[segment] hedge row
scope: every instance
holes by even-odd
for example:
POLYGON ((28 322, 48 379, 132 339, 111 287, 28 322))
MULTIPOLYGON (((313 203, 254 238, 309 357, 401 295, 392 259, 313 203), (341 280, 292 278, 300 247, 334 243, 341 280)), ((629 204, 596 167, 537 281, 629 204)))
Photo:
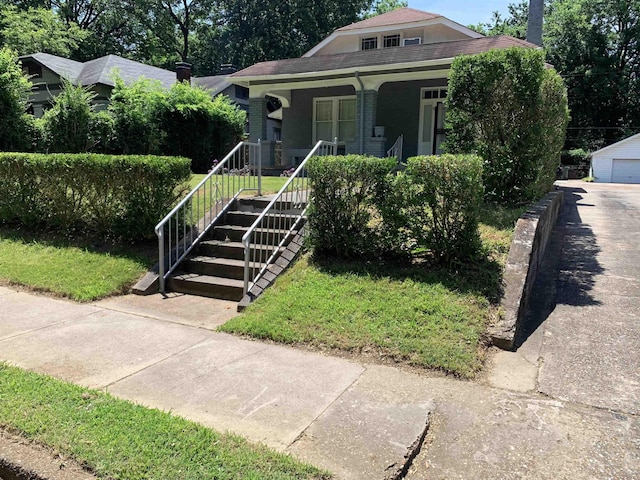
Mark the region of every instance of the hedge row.
POLYGON ((28 225, 36 225, 61 231, 76 230, 83 232, 129 240, 136 240, 152 236, 154 226, 170 209, 179 197, 184 194, 190 175, 190 160, 185 158, 152 156, 114 156, 94 154, 50 154, 0 153, 0 221, 18 222, 28 225))
POLYGON ((430 251, 436 261, 447 262, 455 258, 467 258, 475 254, 479 245, 478 216, 483 194, 482 171, 482 158, 472 155, 447 155, 409 158, 406 172, 395 173, 395 159, 383 159, 351 155, 343 157, 316 157, 310 160, 309 172, 314 192, 309 215, 309 240, 316 253, 344 257, 404 253, 425 250, 430 251))

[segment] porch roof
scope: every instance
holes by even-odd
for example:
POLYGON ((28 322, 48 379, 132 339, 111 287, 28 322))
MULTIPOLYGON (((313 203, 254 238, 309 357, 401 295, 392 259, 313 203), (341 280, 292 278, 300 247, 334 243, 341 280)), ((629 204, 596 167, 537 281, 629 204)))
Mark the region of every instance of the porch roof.
POLYGON ((447 64, 455 57, 460 55, 481 53, 492 49, 502 49, 513 47, 538 48, 537 45, 508 36, 495 36, 412 46, 406 46, 329 55, 325 55, 261 62, 237 72, 230 76, 230 80, 236 83, 248 84, 253 80, 260 80, 266 77, 273 78, 284 78, 304 74, 316 73, 321 74, 343 70, 356 70, 368 67, 378 67, 382 70, 401 67, 409 67, 413 64, 424 62, 430 62, 447 64))

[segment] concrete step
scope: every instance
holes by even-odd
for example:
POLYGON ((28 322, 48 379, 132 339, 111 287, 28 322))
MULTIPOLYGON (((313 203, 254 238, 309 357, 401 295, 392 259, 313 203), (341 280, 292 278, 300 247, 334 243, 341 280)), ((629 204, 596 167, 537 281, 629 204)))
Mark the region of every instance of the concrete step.
MULTIPOLYGON (((231 225, 250 227, 260 216, 260 212, 237 211, 233 211, 226 214, 225 223, 231 225)), ((297 215, 284 213, 281 215, 267 215, 262 222, 262 227, 267 228, 289 229, 298 217, 297 215)))
MULTIPOLYGON (((268 206, 272 199, 268 197, 245 197, 238 199, 234 208, 239 211, 244 211, 248 212, 261 213, 268 206)), ((283 201, 285 200, 277 202, 276 206, 276 210, 287 211, 294 209, 294 203, 290 201, 283 201)))
MULTIPOLYGON (((221 225, 213 228, 210 239, 215 240, 233 242, 241 242, 243 235, 248 231, 248 227, 237 226, 233 225, 221 225)), ((267 228, 255 229, 255 237, 256 243, 263 243, 268 244, 279 243, 289 230, 267 228)))
MULTIPOLYGON (((240 242, 228 242, 217 240, 208 240, 202 242, 196 247, 195 254, 199 256, 217 257, 231 259, 244 260, 244 245, 240 242)), ((270 257, 272 247, 265 245, 254 245, 252 248, 257 251, 255 255, 259 258, 266 259, 265 255, 269 254, 270 257)), ((252 259, 254 254, 252 252, 252 259)))
POLYGON ((175 292, 234 301, 241 301, 243 294, 243 288, 244 284, 242 280, 204 275, 181 271, 183 272, 177 272, 168 278, 167 286, 171 290, 175 292))
MULTIPOLYGON (((212 276, 242 280, 244 279, 244 260, 204 256, 194 256, 186 258, 183 262, 182 269, 186 272, 212 276)), ((253 266, 252 261, 249 266, 253 266)))

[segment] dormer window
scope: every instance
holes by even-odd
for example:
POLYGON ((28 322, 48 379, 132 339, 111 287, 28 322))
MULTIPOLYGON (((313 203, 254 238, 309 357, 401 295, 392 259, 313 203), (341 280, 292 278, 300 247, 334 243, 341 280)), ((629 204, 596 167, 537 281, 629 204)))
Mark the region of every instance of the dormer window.
POLYGON ((378 47, 378 38, 376 37, 366 37, 368 38, 363 38, 361 41, 361 50, 370 50, 377 49, 378 47))
POLYGON ((403 41, 403 46, 406 46, 419 45, 423 42, 421 37, 411 37, 409 38, 404 38, 403 41))
POLYGON ((400 46, 400 37, 399 33, 394 35, 385 35, 383 38, 383 47, 385 48, 396 47, 400 46))

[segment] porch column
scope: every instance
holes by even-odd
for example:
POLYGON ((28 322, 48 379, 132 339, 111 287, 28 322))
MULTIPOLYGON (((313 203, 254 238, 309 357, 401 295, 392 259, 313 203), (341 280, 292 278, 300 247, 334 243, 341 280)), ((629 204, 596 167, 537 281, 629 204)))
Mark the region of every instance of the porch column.
POLYGON ((358 94, 358 109, 357 113, 358 117, 358 135, 360 132, 360 99, 363 98, 364 106, 364 120, 363 125, 364 143, 363 141, 364 150, 363 154, 380 157, 384 156, 386 152, 386 137, 374 137, 374 128, 377 124, 376 116, 378 99, 378 90, 365 90, 362 95, 358 94))
POLYGON ((249 98, 249 111, 250 133, 250 141, 255 142, 260 138, 263 142, 267 137, 267 99, 263 97, 261 98, 249 98))

